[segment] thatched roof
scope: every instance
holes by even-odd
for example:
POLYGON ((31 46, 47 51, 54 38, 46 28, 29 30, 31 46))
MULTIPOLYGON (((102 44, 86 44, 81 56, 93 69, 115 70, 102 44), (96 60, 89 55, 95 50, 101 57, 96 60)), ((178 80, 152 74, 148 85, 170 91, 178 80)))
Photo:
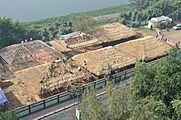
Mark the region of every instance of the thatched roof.
POLYGON ((164 42, 160 41, 156 39, 151 36, 147 36, 147 37, 142 38, 131 41, 126 42, 115 46, 115 48, 119 51, 123 51, 132 56, 136 57, 138 61, 139 60, 146 60, 146 61, 154 59, 158 57, 160 57, 166 55, 170 50, 171 48, 172 50, 172 46, 171 46, 164 42))
POLYGON ((62 87, 67 87, 62 85, 65 83, 67 84, 71 83, 70 84, 77 81, 78 80, 82 80, 86 78, 86 73, 82 71, 79 71, 77 67, 73 64, 71 62, 65 63, 61 61, 58 62, 52 62, 45 64, 33 67, 27 69, 21 70, 15 73, 17 79, 23 82, 28 90, 33 94, 36 95, 42 94, 42 89, 45 93, 47 92, 51 92, 54 90, 56 90, 62 87))
POLYGON ((59 40, 57 40, 53 42, 51 42, 52 46, 59 51, 63 52, 75 48, 79 48, 86 47, 90 46, 107 42, 115 41, 127 38, 132 37, 137 35, 137 31, 136 30, 132 28, 128 28, 128 27, 122 24, 118 23, 111 23, 113 24, 108 24, 100 27, 96 29, 89 32, 87 32, 93 36, 91 37, 93 38, 82 41, 81 40, 78 42, 67 46, 71 49, 66 49, 66 46, 59 40))
POLYGON ((100 75, 106 73, 108 70, 108 66, 111 66, 113 70, 114 69, 117 69, 121 68, 134 64, 138 61, 143 60, 150 60, 166 55, 172 48, 173 47, 164 42, 159 41, 150 36, 147 36, 147 37, 134 40, 119 44, 118 45, 104 48, 77 55, 71 58, 76 61, 76 63, 84 67, 89 71, 94 74, 99 76, 100 75))
POLYGON ((107 47, 105 48, 100 49, 93 51, 92 51, 78 55, 74 56, 72 59, 76 61, 76 63, 84 67, 89 71, 94 74, 98 76, 104 74, 108 72, 108 67, 110 66, 113 68, 111 69, 116 69, 128 66, 128 65, 135 64, 136 62, 136 58, 128 55, 124 52, 118 51, 112 47, 107 47))
POLYGON ((103 42, 110 41, 121 40, 119 39, 127 38, 133 36, 135 36, 137 32, 136 30, 132 28, 128 28, 128 27, 120 23, 111 23, 113 24, 108 24, 101 27, 102 28, 103 28, 105 32, 105 34, 101 35, 106 38, 102 40, 103 42))

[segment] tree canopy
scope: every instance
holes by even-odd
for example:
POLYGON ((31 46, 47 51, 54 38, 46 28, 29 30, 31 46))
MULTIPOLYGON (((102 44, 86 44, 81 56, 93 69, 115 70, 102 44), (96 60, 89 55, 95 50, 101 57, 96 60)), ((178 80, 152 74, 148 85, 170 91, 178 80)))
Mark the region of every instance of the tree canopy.
POLYGON ((151 97, 154 100, 162 103, 166 106, 168 113, 168 118, 172 119, 176 119, 178 117, 175 114, 172 103, 175 100, 181 100, 181 79, 180 81, 181 75, 181 60, 176 58, 172 56, 170 56, 166 58, 155 64, 153 64, 149 65, 145 63, 141 63, 137 64, 134 75, 133 74, 132 81, 132 89, 133 97, 134 101, 139 101, 143 99, 151 97))

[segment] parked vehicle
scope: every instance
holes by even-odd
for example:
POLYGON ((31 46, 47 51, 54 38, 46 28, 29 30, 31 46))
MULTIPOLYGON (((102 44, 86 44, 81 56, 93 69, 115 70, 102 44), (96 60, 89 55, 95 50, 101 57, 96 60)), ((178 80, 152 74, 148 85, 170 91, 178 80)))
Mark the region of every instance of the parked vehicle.
POLYGON ((181 24, 177 24, 177 25, 172 28, 176 30, 181 30, 181 24))

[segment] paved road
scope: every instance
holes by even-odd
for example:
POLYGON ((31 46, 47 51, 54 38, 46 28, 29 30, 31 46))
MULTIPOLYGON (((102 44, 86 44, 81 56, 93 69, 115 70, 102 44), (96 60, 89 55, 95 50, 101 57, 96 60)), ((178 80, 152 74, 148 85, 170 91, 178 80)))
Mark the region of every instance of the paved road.
MULTIPOLYGON (((75 107, 72 107, 64 111, 61 111, 57 113, 52 115, 45 118, 42 119, 44 120, 75 120, 75 118, 71 116, 73 115, 71 114, 75 114, 75 110, 77 106, 73 106, 75 107)), ((103 94, 99 96, 98 95, 98 99, 102 101, 103 105, 105 105, 106 107, 107 103, 107 95, 105 94, 103 94)), ((127 80, 123 82, 120 84, 124 85, 129 83, 129 80, 127 80)), ((103 90, 99 90, 101 91, 97 91, 97 93, 101 93, 105 91, 103 90)), ((121 85, 119 84, 114 87, 116 88, 121 85)))

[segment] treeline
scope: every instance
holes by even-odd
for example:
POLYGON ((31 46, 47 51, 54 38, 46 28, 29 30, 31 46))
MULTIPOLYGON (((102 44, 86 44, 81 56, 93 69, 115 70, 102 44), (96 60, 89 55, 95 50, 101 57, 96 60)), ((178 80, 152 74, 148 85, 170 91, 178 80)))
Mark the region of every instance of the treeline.
POLYGON ((181 60, 176 58, 177 50, 173 50, 168 57, 163 59, 156 63, 148 64, 141 62, 136 65, 135 71, 131 77, 131 81, 132 81, 130 86, 121 86, 118 88, 113 90, 113 86, 108 84, 105 88, 107 92, 106 94, 108 99, 106 103, 96 98, 94 93, 84 95, 79 106, 79 108, 81 115, 81 120, 181 120, 181 80, 180 82, 181 75, 181 60))
POLYGON ((59 17, 54 18, 50 18, 38 21, 27 23, 21 23, 8 18, 0 18, 0 47, 4 47, 12 44, 19 43, 23 40, 32 38, 35 39, 39 39, 43 41, 49 41, 55 38, 59 38, 62 34, 65 34, 70 33, 74 31, 81 31, 85 32, 90 29, 93 29, 101 25, 114 22, 120 22, 124 24, 129 26, 136 27, 140 25, 144 21, 148 21, 150 18, 159 16, 163 15, 171 17, 174 20, 181 20, 181 1, 179 0, 131 0, 129 5, 123 5, 97 10, 87 12, 83 13, 77 13, 59 17), (93 18, 93 17, 107 14, 111 14, 113 13, 121 13, 120 17, 115 18, 105 21, 96 22, 93 18))
POLYGON ((68 17, 67 16, 63 17, 61 17, 55 21, 53 22, 45 22, 38 24, 33 24, 21 23, 17 21, 15 21, 9 18, 1 17, 0 20, 0 48, 10 45, 14 44, 19 43, 22 41, 29 40, 31 37, 34 41, 35 40, 49 41, 55 38, 59 38, 62 34, 66 34, 70 33, 74 31, 86 31, 94 27, 96 23, 94 19, 89 15, 85 14, 81 13, 83 14, 76 15, 72 15, 68 17))
POLYGON ((26 40, 24 39, 29 39, 31 38, 36 39, 40 39, 40 34, 39 36, 38 31, 34 30, 19 22, 13 20, 9 18, 1 17, 0 18, 0 48, 3 47, 7 46, 12 44, 19 43, 22 41, 26 40))
POLYGON ((122 22, 124 24, 133 24, 133 26, 138 26, 140 25, 142 21, 147 21, 151 19, 152 17, 156 17, 163 16, 161 15, 167 16, 171 18, 175 21, 177 21, 181 20, 181 1, 179 0, 130 0, 131 2, 132 9, 129 11, 122 14, 117 20, 118 21, 122 22))

